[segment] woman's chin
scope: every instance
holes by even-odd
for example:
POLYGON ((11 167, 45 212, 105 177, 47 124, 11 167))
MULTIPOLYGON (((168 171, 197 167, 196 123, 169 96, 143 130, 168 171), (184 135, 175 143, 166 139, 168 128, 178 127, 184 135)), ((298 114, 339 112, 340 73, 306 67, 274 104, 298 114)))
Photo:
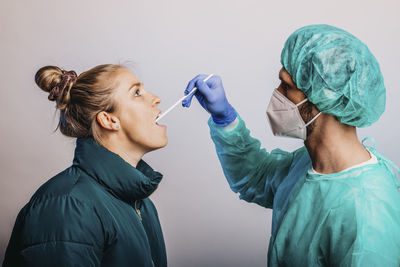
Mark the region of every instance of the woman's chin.
POLYGON ((166 137, 165 140, 161 141, 160 142, 156 144, 152 144, 150 148, 149 146, 148 152, 160 149, 165 147, 165 145, 166 147, 168 143, 168 139, 166 137))
POLYGON ((164 148, 166 145, 167 147, 168 141, 168 140, 166 137, 165 139, 160 145, 157 149, 164 148))

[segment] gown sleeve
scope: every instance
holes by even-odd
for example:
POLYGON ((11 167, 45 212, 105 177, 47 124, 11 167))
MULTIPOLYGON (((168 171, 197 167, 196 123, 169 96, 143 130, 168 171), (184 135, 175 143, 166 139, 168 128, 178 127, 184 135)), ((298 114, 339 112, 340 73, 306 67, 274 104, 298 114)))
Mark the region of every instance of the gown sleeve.
POLYGON ((260 147, 260 141, 250 136, 250 132, 247 128, 243 120, 238 116, 238 124, 234 129, 228 130, 218 126, 210 118, 209 123, 211 138, 214 142, 217 154, 223 169, 224 174, 231 188, 234 192, 239 194, 240 199, 260 205, 267 208, 272 208, 275 194, 279 185, 287 175, 293 162, 294 153, 284 151, 277 149, 268 152, 264 149, 260 147))

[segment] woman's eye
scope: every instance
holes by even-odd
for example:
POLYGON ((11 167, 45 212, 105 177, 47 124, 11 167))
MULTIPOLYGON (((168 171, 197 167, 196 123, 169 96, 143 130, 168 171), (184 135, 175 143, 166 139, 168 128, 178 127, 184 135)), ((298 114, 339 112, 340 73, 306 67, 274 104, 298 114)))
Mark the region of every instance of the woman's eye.
POLYGON ((134 95, 136 96, 140 96, 140 90, 138 89, 136 90, 134 95))

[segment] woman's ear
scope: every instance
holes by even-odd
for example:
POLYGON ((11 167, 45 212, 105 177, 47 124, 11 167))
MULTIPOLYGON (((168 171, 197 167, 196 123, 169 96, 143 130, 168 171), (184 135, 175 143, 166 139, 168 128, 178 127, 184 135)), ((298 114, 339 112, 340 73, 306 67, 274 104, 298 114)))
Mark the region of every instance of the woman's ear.
POLYGON ((119 130, 120 128, 120 126, 119 119, 111 114, 104 111, 100 112, 99 112, 96 117, 97 121, 100 125, 103 128, 109 130, 119 130))

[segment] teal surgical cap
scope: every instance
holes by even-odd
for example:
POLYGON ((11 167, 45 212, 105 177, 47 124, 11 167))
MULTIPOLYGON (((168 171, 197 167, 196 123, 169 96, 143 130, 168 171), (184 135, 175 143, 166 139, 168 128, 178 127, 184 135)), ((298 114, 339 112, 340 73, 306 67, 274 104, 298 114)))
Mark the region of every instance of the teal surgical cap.
POLYGON ((358 127, 366 127, 377 121, 385 109, 386 95, 383 77, 378 62, 366 45, 357 38, 344 30, 328 25, 311 25, 299 29, 290 35, 284 46, 281 56, 281 63, 290 75, 297 86, 322 113, 334 115, 342 123, 358 127))

